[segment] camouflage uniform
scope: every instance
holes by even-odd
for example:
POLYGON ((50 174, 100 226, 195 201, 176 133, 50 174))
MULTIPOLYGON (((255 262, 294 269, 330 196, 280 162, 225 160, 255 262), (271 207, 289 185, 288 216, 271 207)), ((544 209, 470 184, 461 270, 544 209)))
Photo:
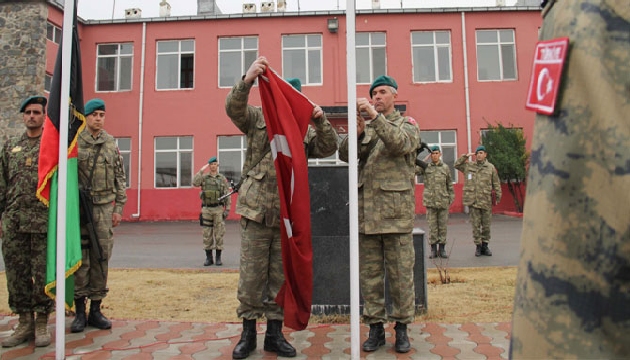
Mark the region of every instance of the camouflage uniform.
MULTIPOLYGON (((386 116, 380 114, 365 127, 358 144, 359 168, 358 191, 359 225, 360 286, 364 302, 363 321, 368 324, 382 323, 389 320, 407 324, 413 322, 415 313, 415 295, 413 273, 415 254, 412 235, 415 213, 415 163, 416 151, 420 138, 418 126, 408 118, 401 116, 400 112, 395 111, 386 116), (385 306, 384 281, 385 273, 387 273, 392 304, 392 311, 388 318, 385 306)), ((339 155, 341 160, 348 162, 348 138, 344 138, 340 146, 339 155)))
POLYGON ((535 358, 630 359, 630 279, 628 275, 630 264, 630 125, 630 7, 626 0, 582 1, 551 1, 543 11, 544 20, 540 35, 542 40, 568 36, 570 45, 554 116, 537 115, 532 145, 516 291, 511 343, 511 358, 535 358))
POLYGON ((98 239, 103 251, 105 261, 101 262, 102 270, 98 260, 97 251, 91 248, 87 230, 83 225, 81 230, 82 254, 82 264, 80 268, 75 274, 75 298, 87 297, 93 300, 102 300, 108 292, 107 283, 108 263, 112 253, 113 245, 112 213, 122 214, 123 207, 127 200, 126 193, 126 179, 123 166, 123 161, 113 137, 104 130, 101 130, 97 138, 93 138, 87 128, 78 135, 78 168, 80 189, 90 189, 93 202, 93 218, 98 239), (94 159, 98 146, 103 146, 97 159, 91 184, 88 184, 90 173, 94 164, 94 159))
POLYGON ((424 176, 423 204, 427 209, 427 219, 430 231, 429 241, 431 245, 438 244, 446 244, 447 238, 447 225, 450 206, 454 200, 454 192, 450 168, 440 160, 436 163, 430 162, 424 170, 422 167, 417 167, 417 173, 424 176))
POLYGON ((465 175, 465 182, 463 190, 463 204, 469 207, 473 232, 474 244, 479 245, 489 242, 491 237, 492 199, 492 191, 495 191, 496 199, 496 203, 499 203, 502 195, 500 180, 494 165, 486 160, 472 162, 468 162, 468 157, 465 153, 455 163, 454 167, 465 175))
POLYGON ((217 199, 229 192, 229 184, 227 178, 221 174, 213 175, 209 173, 205 175, 201 169, 193 178, 193 186, 202 188, 200 195, 202 202, 202 211, 201 213, 204 224, 213 224, 211 225, 203 225, 203 236, 204 250, 223 250, 223 240, 226 230, 223 215, 223 211, 230 211, 231 199, 228 195, 220 204, 217 199))
MULTIPOLYGON (((241 240, 240 277, 237 296, 240 303, 237 312, 238 317, 246 319, 256 319, 264 315, 269 320, 284 320, 283 311, 275 302, 275 298, 284 280, 281 251, 280 220, 280 204, 275 170, 271 150, 246 174, 242 174, 245 178, 240 188, 235 212, 241 215, 241 240)), ((226 111, 231 120, 247 137, 247 150, 243 170, 248 169, 270 146, 262 110, 247 104, 251 85, 241 80, 232 89, 226 98, 226 111)), ((308 157, 321 158, 332 155, 337 149, 337 135, 329 121, 324 116, 320 119, 314 120, 315 126, 309 126, 304 142, 308 157)))
POLYGON ((46 263, 48 208, 36 198, 38 175, 38 162, 41 136, 30 138, 25 134, 11 138, 4 144, 0 160, 0 214, 2 214, 2 250, 6 271, 9 305, 12 311, 19 314, 26 313, 50 313, 54 308, 54 303, 44 292, 46 281, 46 263))

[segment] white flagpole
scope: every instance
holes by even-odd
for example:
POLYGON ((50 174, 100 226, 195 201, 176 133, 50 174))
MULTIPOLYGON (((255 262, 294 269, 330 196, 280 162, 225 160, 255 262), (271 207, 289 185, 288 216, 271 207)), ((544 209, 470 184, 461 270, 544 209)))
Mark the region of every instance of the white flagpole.
POLYGON ((351 297, 350 301, 351 317, 351 359, 360 359, 360 350, 359 346, 360 340, 359 265, 358 236, 358 172, 357 135, 356 120, 357 116, 356 101, 356 76, 355 15, 355 0, 347 0, 346 11, 346 33, 347 79, 348 101, 348 145, 349 200, 349 204, 350 280, 351 297))
POLYGON ((75 0, 66 1, 64 8, 62 57, 62 70, 61 89, 59 109, 59 148, 58 171, 57 225, 56 274, 56 339, 55 343, 57 360, 65 360, 65 293, 66 289, 65 282, 66 242, 66 209, 67 187, 67 164, 69 111, 70 83, 71 63, 73 40, 72 41, 73 29, 75 0))

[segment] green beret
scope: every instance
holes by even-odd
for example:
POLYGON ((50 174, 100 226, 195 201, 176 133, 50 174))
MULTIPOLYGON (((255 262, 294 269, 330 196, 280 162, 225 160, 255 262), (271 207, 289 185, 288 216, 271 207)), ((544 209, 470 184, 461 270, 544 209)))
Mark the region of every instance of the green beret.
POLYGON ((482 145, 481 145, 477 147, 475 153, 480 152, 478 151, 482 151, 486 152, 486 148, 482 145))
POLYGON ((105 111, 105 103, 102 99, 98 98, 95 98, 90 100, 85 104, 84 109, 85 116, 92 114, 94 111, 98 110, 105 111))
POLYGON ((294 89, 295 89, 300 92, 301 92, 301 80, 300 82, 299 78, 287 78, 286 81, 292 85, 294 89))
POLYGON ((26 106, 30 105, 31 104, 40 104, 45 107, 47 103, 47 99, 43 96, 35 95, 36 96, 31 96, 24 100, 21 105, 19 110, 22 114, 25 110, 26 106))
POLYGON ((390 86, 396 89, 397 89, 397 84, 395 80, 393 78, 386 75, 382 75, 377 78, 374 81, 371 86, 369 90, 370 98, 372 98, 372 93, 373 89, 379 86, 390 86))
POLYGON ((435 145, 430 147, 431 152, 437 151, 440 152, 440 150, 439 146, 435 145))
POLYGON ((216 156, 214 156, 212 157, 208 160, 209 165, 210 164, 216 162, 217 162, 217 160, 216 156))

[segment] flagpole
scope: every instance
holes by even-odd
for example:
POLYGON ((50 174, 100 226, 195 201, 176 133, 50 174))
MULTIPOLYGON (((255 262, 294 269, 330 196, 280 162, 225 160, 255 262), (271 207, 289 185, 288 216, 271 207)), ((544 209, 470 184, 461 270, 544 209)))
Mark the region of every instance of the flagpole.
POLYGON ((65 293, 66 289, 65 276, 66 250, 66 209, 67 187, 67 174, 68 138, 70 83, 71 59, 73 28, 76 0, 65 2, 62 39, 62 71, 59 120, 59 142, 58 179, 57 221, 56 278, 56 324, 55 328, 56 338, 55 344, 56 350, 56 360, 65 360, 65 293))
POLYGON ((348 107, 348 142, 349 160, 348 164, 349 174, 349 204, 350 282, 351 297, 350 301, 351 317, 351 359, 360 359, 360 351, 359 344, 360 340, 359 297, 359 267, 358 244, 358 162, 357 147, 353 145, 357 143, 357 133, 356 84, 356 69, 355 22, 355 0, 347 0, 346 11, 346 35, 348 107))

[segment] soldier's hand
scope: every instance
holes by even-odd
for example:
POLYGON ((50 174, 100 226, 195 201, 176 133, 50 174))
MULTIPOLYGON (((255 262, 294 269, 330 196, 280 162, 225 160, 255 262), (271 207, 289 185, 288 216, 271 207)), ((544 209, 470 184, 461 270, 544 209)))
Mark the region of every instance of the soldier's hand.
POLYGON ((117 213, 113 213, 112 218, 112 225, 113 227, 117 227, 120 223, 122 218, 122 215, 117 213))
POLYGON ((229 210, 226 210, 224 211, 222 217, 223 215, 223 220, 227 219, 227 218, 229 214, 229 210))
POLYGON ((203 166, 202 166, 200 170, 203 171, 204 171, 209 168, 209 164, 207 163, 203 166))
POLYGON ((321 107, 316 105, 313 109, 312 116, 313 121, 318 124, 322 122, 323 118, 323 111, 321 107))
POLYGON ((255 60, 247 71, 243 80, 247 83, 253 83, 258 76, 263 73, 266 68, 269 64, 267 60, 264 56, 261 56, 255 60))
POLYGON ((365 121, 361 115, 357 115, 357 136, 359 136, 364 132, 365 126, 365 121))
POLYGON ((470 157, 476 155, 476 153, 469 153, 465 156, 470 157))

